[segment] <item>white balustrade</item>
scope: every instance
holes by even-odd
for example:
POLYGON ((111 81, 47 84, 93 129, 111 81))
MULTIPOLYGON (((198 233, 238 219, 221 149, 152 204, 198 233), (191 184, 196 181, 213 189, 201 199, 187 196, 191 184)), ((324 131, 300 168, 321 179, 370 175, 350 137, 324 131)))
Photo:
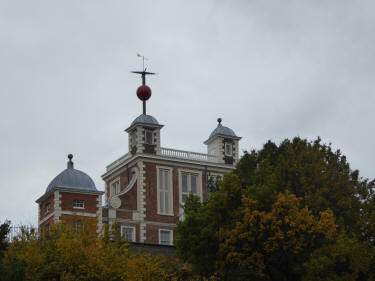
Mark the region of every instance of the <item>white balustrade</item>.
POLYGON ((194 152, 179 150, 167 148, 161 148, 161 155, 164 156, 174 158, 203 161, 210 162, 217 162, 217 159, 215 155, 212 155, 194 152))
MULTIPOLYGON (((205 154, 196 152, 185 151, 181 150, 166 148, 161 148, 161 156, 165 156, 166 157, 183 159, 199 161, 212 162, 217 162, 217 157, 214 155, 205 154)), ((132 154, 131 153, 127 153, 115 161, 110 164, 106 167, 106 170, 109 171, 113 169, 130 158, 132 154)))

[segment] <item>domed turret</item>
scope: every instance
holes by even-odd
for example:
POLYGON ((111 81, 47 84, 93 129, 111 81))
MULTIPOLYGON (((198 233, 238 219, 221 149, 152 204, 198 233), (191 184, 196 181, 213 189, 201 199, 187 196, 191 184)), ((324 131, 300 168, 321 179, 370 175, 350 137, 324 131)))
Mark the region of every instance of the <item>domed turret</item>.
POLYGON ((68 155, 69 160, 67 164, 67 168, 58 175, 51 181, 46 190, 46 193, 50 191, 55 188, 59 188, 79 190, 92 191, 97 191, 94 181, 85 173, 79 170, 74 169, 74 163, 72 162, 73 154, 68 155))
POLYGON ((218 124, 217 126, 211 133, 208 140, 206 141, 208 141, 218 135, 225 136, 233 137, 237 137, 233 130, 228 127, 226 127, 221 124, 222 120, 221 118, 218 118, 218 124))
POLYGON ((35 201, 39 205, 38 220, 39 231, 43 232, 49 230, 50 226, 53 224, 63 220, 74 225, 77 228, 82 226, 82 221, 89 217, 97 217, 98 219, 97 232, 101 231, 102 220, 101 197, 104 192, 97 190, 94 181, 84 172, 74 169, 74 163, 72 162, 73 154, 68 155, 69 160, 67 164, 67 169, 64 170, 53 179, 49 184, 44 194, 35 201))
POLYGON ((204 142, 207 146, 208 154, 216 156, 219 163, 234 164, 238 161, 239 157, 239 152, 238 143, 241 138, 236 135, 233 130, 228 127, 226 127, 221 124, 222 120, 221 118, 217 118, 218 124, 216 128, 210 134, 208 139, 204 142))

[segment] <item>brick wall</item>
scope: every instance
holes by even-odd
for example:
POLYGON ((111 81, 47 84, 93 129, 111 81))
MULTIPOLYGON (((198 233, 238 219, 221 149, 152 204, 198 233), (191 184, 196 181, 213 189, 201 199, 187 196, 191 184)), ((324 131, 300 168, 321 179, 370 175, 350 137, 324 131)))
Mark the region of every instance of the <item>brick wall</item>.
POLYGON ((82 212, 91 213, 96 213, 97 209, 97 201, 98 195, 84 194, 61 192, 61 207, 62 211, 82 212), (73 208, 74 200, 84 200, 84 204, 85 208, 83 209, 73 208))
POLYGON ((159 228, 159 227, 152 225, 147 225, 146 228, 146 234, 147 232, 145 243, 156 244, 160 243, 159 242, 158 234, 159 228))
POLYGON ((47 216, 51 214, 54 210, 54 195, 52 192, 52 194, 40 203, 39 202, 40 210, 40 220, 44 219, 47 216), (50 205, 50 209, 48 213, 45 212, 47 203, 48 204, 50 205))
POLYGON ((45 233, 45 231, 49 228, 47 227, 52 227, 53 223, 54 225, 54 220, 53 216, 41 224, 39 226, 39 232, 41 233, 45 233))
MULTIPOLYGON (((121 205, 120 208, 124 209, 133 210, 137 210, 137 182, 136 182, 133 187, 130 191, 125 194, 127 195, 120 196, 121 201, 121 205)), ((114 180, 118 178, 120 179, 120 192, 124 190, 127 186, 129 182, 132 178, 132 170, 131 172, 132 167, 129 167, 129 168, 123 171, 120 175, 116 177, 106 181, 106 193, 105 195, 107 199, 109 195, 110 185, 110 183, 114 180)))

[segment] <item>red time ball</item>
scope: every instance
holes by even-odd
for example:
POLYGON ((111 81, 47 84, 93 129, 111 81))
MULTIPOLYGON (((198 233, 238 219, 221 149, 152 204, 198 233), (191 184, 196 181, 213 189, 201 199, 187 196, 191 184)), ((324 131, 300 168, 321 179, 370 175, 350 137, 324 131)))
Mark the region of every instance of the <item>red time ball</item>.
POLYGON ((145 101, 149 99, 151 95, 151 91, 150 87, 147 86, 147 85, 144 85, 140 86, 137 90, 137 95, 140 100, 145 101))

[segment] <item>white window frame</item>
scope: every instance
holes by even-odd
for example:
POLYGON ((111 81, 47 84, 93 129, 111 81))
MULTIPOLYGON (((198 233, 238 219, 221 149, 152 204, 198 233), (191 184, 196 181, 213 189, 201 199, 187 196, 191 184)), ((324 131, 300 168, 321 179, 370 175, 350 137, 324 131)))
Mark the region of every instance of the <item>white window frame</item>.
POLYGON ((169 167, 161 166, 156 166, 157 180, 157 214, 161 215, 174 216, 173 205, 173 168, 169 167), (162 212, 160 209, 160 170, 167 170, 169 173, 168 184, 169 188, 168 201, 168 212, 162 212))
POLYGON ((173 245, 173 230, 169 229, 159 229, 158 233, 159 235, 159 244, 162 245, 173 245), (162 231, 169 232, 170 238, 170 242, 169 244, 161 243, 162 242, 161 239, 161 233, 162 231))
POLYGON ((145 129, 144 131, 145 143, 146 144, 152 145, 153 143, 153 130, 149 129, 145 129), (147 142, 147 133, 150 133, 151 135, 151 142, 147 142))
POLYGON ((110 193, 109 197, 111 197, 119 193, 120 193, 120 177, 119 177, 115 179, 110 182, 109 187, 109 193, 110 193), (117 182, 118 184, 116 188, 118 190, 115 190, 114 184, 116 184, 117 182))
POLYGON ((233 144, 228 142, 225 142, 224 145, 224 152, 225 156, 233 156, 233 144), (230 147, 230 153, 227 153, 227 147, 230 147))
POLYGON ((50 211, 50 203, 47 203, 45 206, 45 214, 48 214, 50 211))
POLYGON ((126 240, 124 241, 132 242, 136 242, 136 227, 134 226, 125 225, 121 225, 121 238, 122 236, 125 240, 125 230, 128 229, 132 229, 133 231, 132 236, 132 240, 126 240))
POLYGON ((74 199, 73 202, 73 208, 76 209, 85 209, 85 201, 81 199, 74 199), (82 204, 79 203, 83 202, 82 203, 82 204))
POLYGON ((83 224, 82 220, 76 220, 74 223, 74 228, 76 233, 78 233, 79 230, 82 229, 84 224, 83 224))
POLYGON ((130 140, 131 146, 136 146, 137 142, 137 136, 136 131, 132 131, 134 132, 131 132, 130 136, 130 140))
MULTIPOLYGON (((197 193, 196 195, 200 197, 201 202, 203 202, 202 185, 202 171, 191 170, 185 169, 179 169, 179 201, 181 205, 183 205, 182 200, 182 174, 183 174, 197 175, 197 193)), ((188 192, 190 195, 191 188, 190 181, 190 177, 188 177, 188 192)))

